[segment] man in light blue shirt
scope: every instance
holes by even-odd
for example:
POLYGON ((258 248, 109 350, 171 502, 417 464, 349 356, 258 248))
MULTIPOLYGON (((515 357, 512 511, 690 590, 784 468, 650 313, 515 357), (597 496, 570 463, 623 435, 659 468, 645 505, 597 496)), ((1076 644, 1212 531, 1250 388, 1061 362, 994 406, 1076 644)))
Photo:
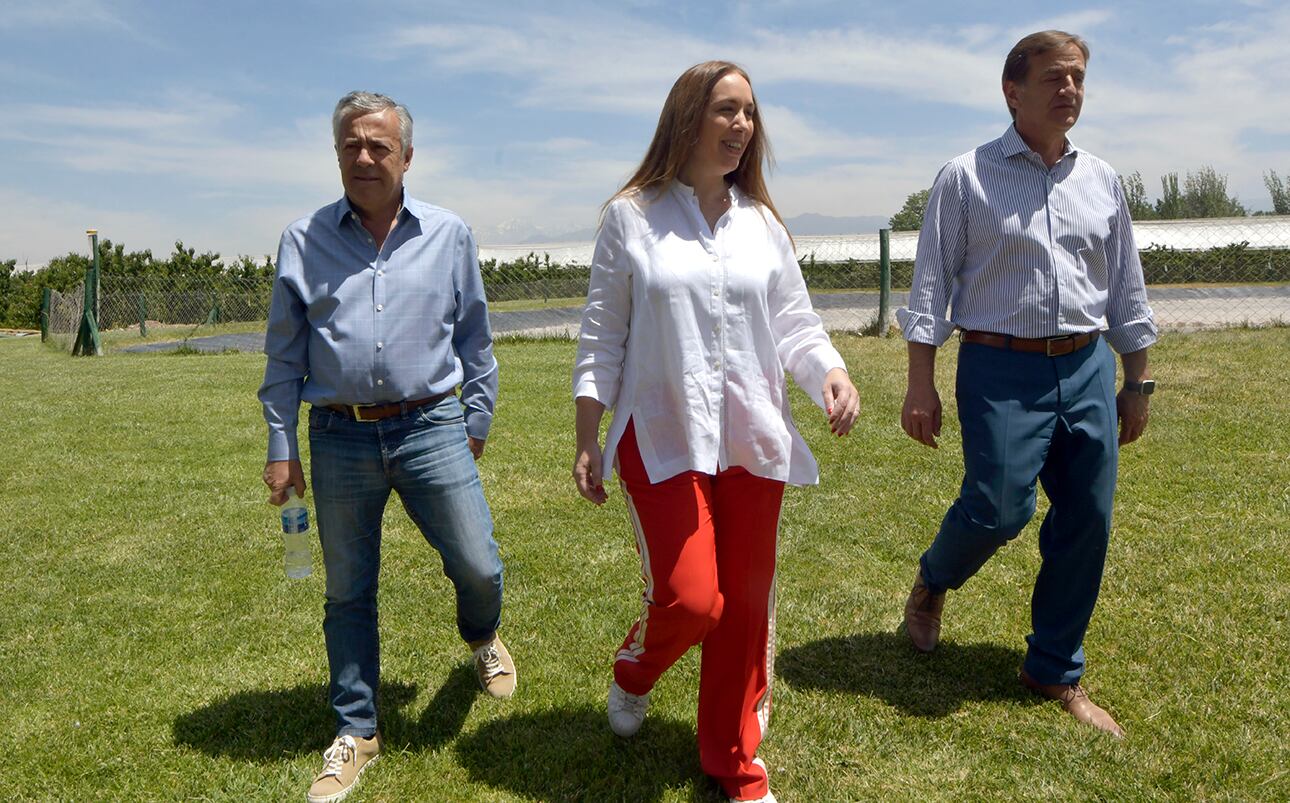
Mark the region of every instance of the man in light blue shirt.
POLYGON ((897 312, 909 350, 909 378, 901 425, 912 438, 934 448, 941 429, 941 404, 934 382, 935 351, 956 328, 962 331, 956 387, 966 469, 960 493, 923 558, 905 608, 905 628, 918 650, 931 651, 938 641, 946 590, 960 588, 996 550, 1019 533, 1035 512, 1037 480, 1052 503, 1038 534, 1042 565, 1032 596, 1032 630, 1020 676, 1023 685, 1057 701, 1077 719, 1119 737, 1123 731, 1108 713, 1091 702, 1079 682, 1085 667, 1083 641, 1099 590, 1109 538, 1119 447, 1137 439, 1145 429, 1153 384, 1146 352, 1157 336, 1122 190, 1114 170, 1065 138, 1081 112, 1088 47, 1078 36, 1047 30, 1021 39, 1004 62, 1003 92, 1014 121, 1003 136, 947 163, 933 185, 920 238, 908 307, 897 312), (1120 354, 1126 383, 1117 394, 1113 349, 1120 354))
POLYGON ((457 626, 472 651, 481 686, 493 697, 510 697, 516 680, 514 664, 497 634, 502 602, 502 569, 489 510, 474 463, 483 454, 499 382, 473 235, 457 215, 407 196, 402 179, 412 160, 412 119, 406 108, 382 95, 357 91, 342 97, 333 114, 333 131, 345 196, 289 226, 282 236, 265 345, 267 364, 259 394, 270 435, 264 478, 273 504, 283 504, 289 487, 302 496, 306 488, 296 438, 299 404, 308 401, 312 486, 326 574, 324 629, 330 669, 330 700, 337 716, 337 734, 308 793, 310 803, 332 803, 348 794, 365 766, 380 754, 375 698, 379 683, 377 596, 382 514, 393 490, 428 542, 438 550, 457 594, 457 626))

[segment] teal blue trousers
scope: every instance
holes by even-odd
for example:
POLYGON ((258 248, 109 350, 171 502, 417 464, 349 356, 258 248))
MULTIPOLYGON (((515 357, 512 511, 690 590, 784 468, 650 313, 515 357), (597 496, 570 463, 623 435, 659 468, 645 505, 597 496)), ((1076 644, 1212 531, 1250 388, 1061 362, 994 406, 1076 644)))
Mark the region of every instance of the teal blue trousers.
POLYGON ((966 343, 960 345, 956 392, 965 468, 959 497, 949 509, 934 540, 920 560, 924 580, 932 591, 960 588, 1002 546, 1021 532, 1036 510, 1036 483, 1041 483, 1051 504, 1039 530, 1039 545, 1042 561, 1031 599, 1032 630, 1023 667, 1039 684, 1075 683, 1085 668, 1083 641, 1098 596, 1109 539, 1118 462, 1115 359, 1101 337, 1077 352, 1056 357, 966 343))

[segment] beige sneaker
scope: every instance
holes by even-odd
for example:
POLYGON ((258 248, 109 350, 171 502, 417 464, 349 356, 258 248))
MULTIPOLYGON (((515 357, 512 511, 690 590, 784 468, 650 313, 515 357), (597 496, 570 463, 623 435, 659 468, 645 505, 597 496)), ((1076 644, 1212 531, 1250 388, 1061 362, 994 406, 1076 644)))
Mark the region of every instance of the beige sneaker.
POLYGON ((495 635, 492 640, 475 648, 473 655, 477 676, 483 690, 494 698, 508 698, 512 696, 517 685, 517 678, 515 666, 507 649, 499 637, 495 635))
POLYGON ((379 733, 370 738, 355 737, 350 735, 338 736, 324 753, 324 767, 314 780, 307 794, 307 803, 334 803, 343 799, 351 792, 364 769, 378 758, 381 748, 381 739, 379 733))

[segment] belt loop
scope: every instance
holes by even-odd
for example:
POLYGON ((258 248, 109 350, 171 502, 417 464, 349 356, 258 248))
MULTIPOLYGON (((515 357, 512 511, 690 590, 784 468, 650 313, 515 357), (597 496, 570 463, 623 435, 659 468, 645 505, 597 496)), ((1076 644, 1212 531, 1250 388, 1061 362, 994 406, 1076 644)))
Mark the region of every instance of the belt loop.
POLYGON ((407 399, 404 399, 399 402, 400 406, 400 413, 402 418, 406 418, 408 413, 407 399))

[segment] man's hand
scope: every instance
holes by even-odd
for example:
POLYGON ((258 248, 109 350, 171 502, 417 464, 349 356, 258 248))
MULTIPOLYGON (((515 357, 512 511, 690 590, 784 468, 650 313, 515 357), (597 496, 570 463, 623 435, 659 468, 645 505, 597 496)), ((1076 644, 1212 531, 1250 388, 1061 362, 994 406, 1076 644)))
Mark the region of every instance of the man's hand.
POLYGON ((268 503, 279 506, 285 503, 287 496, 287 487, 295 487, 297 497, 303 497, 306 487, 301 464, 299 460, 287 460, 283 461, 267 461, 261 478, 270 489, 268 503))
POLYGON ((1139 438, 1146 429, 1149 416, 1149 397, 1142 394, 1121 389, 1116 398, 1116 410, 1119 423, 1119 436, 1118 441, 1121 446, 1131 443, 1139 438))
POLYGON ((831 431, 839 437, 845 436, 851 429, 858 415, 859 409, 858 393, 845 370, 841 368, 834 368, 827 373, 823 385, 823 400, 831 431))
POLYGON ((603 454, 597 442, 578 448, 572 472, 577 489, 582 496, 597 505, 605 504, 608 495, 603 485, 602 470, 602 462, 603 454))
POLYGON ((479 460, 482 456, 484 452, 486 443, 485 440, 468 436, 468 446, 475 460, 479 460))
POLYGON ((905 432, 913 439, 933 448, 939 448, 936 439, 941 434, 942 416, 942 405, 934 383, 928 382, 917 382, 909 384, 901 414, 901 425, 905 432))

